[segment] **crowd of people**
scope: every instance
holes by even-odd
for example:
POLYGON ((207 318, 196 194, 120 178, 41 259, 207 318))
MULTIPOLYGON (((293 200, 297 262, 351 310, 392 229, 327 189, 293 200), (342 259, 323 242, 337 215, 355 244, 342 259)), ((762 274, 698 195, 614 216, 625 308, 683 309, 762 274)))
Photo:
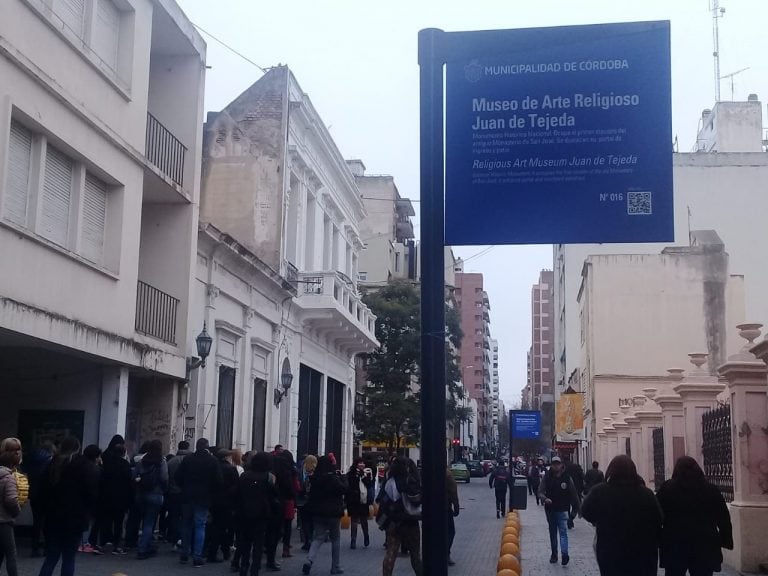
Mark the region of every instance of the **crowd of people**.
MULTIPOLYGON (((44 556, 39 576, 49 576, 59 564, 62 576, 74 575, 77 553, 125 555, 133 552, 140 561, 156 555, 158 540, 172 545, 181 563, 195 565, 229 562, 233 573, 256 576, 262 568, 262 557, 268 571, 281 571, 278 554, 282 543, 282 558, 291 557, 294 521, 298 528, 306 557, 302 567, 303 574, 310 574, 321 546, 330 541, 332 553, 331 574, 343 574, 340 559, 342 517, 347 513, 351 522, 350 549, 370 546, 369 518, 376 504, 376 523, 386 534, 386 550, 381 568, 384 576, 391 576, 398 552, 409 553, 414 573, 421 575, 420 531, 421 481, 415 462, 404 457, 392 457, 378 486, 371 467, 359 457, 345 473, 341 471, 334 454, 306 455, 298 465, 290 452, 277 445, 273 452, 250 452, 243 455, 237 450, 212 448, 206 439, 198 439, 193 452, 188 442, 180 442, 176 454, 164 455, 160 440, 147 441, 133 458, 129 458, 124 438, 116 434, 104 451, 92 444, 82 449, 77 438, 66 436, 55 445, 41 446, 29 452, 23 464, 21 441, 10 437, 0 442, 0 560, 10 576, 17 574, 14 522, 29 497, 33 517, 32 556, 44 556)), ((455 482, 447 508, 458 516, 458 498, 455 482)))

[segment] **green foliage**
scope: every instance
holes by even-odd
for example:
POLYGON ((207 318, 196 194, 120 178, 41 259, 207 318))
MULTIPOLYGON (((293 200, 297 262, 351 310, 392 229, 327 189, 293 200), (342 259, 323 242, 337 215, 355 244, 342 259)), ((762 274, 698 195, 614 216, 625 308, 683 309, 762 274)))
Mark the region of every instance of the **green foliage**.
MULTIPOLYGON (((405 443, 418 443, 420 435, 420 396, 418 392, 420 371, 419 367, 421 338, 419 287, 407 282, 398 281, 364 295, 363 300, 377 317, 376 335, 381 345, 378 350, 365 356, 366 377, 368 384, 364 391, 364 402, 359 403, 355 421, 362 437, 367 441, 385 445, 392 449, 402 448, 405 443)), ((448 302, 446 308, 446 382, 449 395, 446 406, 448 422, 456 425, 470 418, 469 410, 458 405, 464 394, 457 357, 451 346, 459 349, 463 336, 459 315, 454 302, 448 302)))

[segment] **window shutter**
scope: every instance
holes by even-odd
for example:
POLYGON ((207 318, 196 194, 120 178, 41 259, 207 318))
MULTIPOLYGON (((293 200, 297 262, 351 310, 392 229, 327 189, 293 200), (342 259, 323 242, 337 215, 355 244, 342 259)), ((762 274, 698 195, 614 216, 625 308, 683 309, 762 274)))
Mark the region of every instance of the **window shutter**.
POLYGON ((80 241, 80 247, 81 255, 90 261, 101 264, 103 260, 107 196, 107 187, 104 182, 90 174, 86 174, 82 210, 82 221, 80 241))
POLYGON ((19 123, 12 121, 11 125, 8 162, 8 167, 4 203, 4 215, 7 220, 21 226, 27 226, 27 211, 29 196, 29 187, 31 163, 32 133, 19 123))
POLYGON ((120 21, 120 13, 112 0, 97 0, 97 20, 93 38, 93 48, 96 53, 106 65, 114 71, 116 71, 118 54, 120 21))
POLYGON ((74 164, 69 158, 52 146, 47 147, 41 218, 39 233, 50 240, 66 248, 68 242, 69 220, 74 164))
POLYGON ((79 38, 83 38, 85 14, 85 0, 56 0, 54 7, 54 11, 61 19, 68 29, 74 33, 79 38))

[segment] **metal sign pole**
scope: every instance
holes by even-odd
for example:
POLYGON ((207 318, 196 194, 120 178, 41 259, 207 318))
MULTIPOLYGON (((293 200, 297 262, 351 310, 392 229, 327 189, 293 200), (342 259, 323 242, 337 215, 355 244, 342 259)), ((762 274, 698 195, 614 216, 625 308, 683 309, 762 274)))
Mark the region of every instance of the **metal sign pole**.
POLYGON ((444 185, 443 95, 443 63, 440 59, 440 47, 444 32, 436 28, 419 31, 418 48, 420 71, 420 177, 422 266, 421 289, 421 441, 422 478, 423 542, 423 573, 432 576, 448 576, 446 468, 446 430, 445 340, 444 185))

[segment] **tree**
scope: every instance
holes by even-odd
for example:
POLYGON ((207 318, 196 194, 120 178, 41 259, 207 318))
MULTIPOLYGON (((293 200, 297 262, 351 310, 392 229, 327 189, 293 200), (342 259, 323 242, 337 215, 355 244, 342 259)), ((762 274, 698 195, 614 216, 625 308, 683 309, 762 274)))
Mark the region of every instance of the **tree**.
POLYGON ((418 438, 419 422, 419 412, 418 396, 414 392, 414 384, 418 383, 421 332, 420 327, 420 299, 418 291, 410 284, 403 282, 396 282, 364 295, 363 300, 377 317, 376 334, 381 348, 365 356, 366 377, 368 382, 365 392, 365 399, 356 416, 356 424, 363 438, 395 450, 400 449, 404 441, 414 441, 418 438))
MULTIPOLYGON (((357 407, 356 424, 363 438, 374 443, 386 445, 391 450, 400 450, 404 443, 417 443, 420 436, 420 371, 419 367, 421 338, 420 309, 420 295, 417 287, 407 282, 397 281, 363 295, 363 300, 377 317, 376 333, 380 348, 364 357, 368 384, 364 391, 364 401, 357 407)), ((470 410, 459 405, 464 396, 456 354, 452 351, 460 346, 463 335, 454 302, 446 305, 446 384, 449 392, 446 407, 447 421, 455 426, 470 418, 470 410)))

